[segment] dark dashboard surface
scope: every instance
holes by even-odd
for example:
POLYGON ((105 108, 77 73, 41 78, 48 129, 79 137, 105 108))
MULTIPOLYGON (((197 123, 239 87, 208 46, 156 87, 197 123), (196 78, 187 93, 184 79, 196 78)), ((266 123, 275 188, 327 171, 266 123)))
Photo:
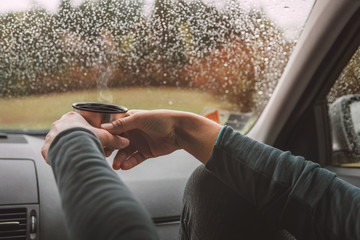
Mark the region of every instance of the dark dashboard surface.
MULTIPOLYGON (((67 239, 66 228, 59 195, 51 167, 43 159, 40 151, 44 140, 43 136, 39 137, 20 134, 6 134, 0 141, 0 219, 8 218, 7 224, 0 225, 0 236, 5 232, 9 234, 23 234, 21 239, 67 239), (14 219, 8 217, 14 215, 14 219)), ((191 173, 200 163, 190 155, 183 151, 178 151, 168 156, 149 160, 129 171, 116 171, 120 177, 149 212, 158 230, 161 239, 176 239, 179 226, 179 218, 182 207, 182 195, 187 180, 191 173)), ((111 165, 113 155, 107 159, 111 165)))

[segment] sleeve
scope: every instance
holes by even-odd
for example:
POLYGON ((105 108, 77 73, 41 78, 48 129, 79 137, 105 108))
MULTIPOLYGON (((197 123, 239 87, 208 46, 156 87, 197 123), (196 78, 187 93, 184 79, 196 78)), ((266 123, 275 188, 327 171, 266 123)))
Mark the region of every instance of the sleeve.
MULTIPOLYGON (((359 188, 350 188, 339 182, 335 174, 322 168, 317 164, 306 160, 302 157, 294 156, 289 152, 285 152, 255 141, 234 131, 229 127, 224 127, 214 148, 213 154, 206 165, 206 168, 232 189, 252 203, 265 219, 279 229, 285 228, 299 239, 326 239, 326 235, 331 237, 327 239, 340 239, 347 234, 359 233, 360 225, 359 201, 355 200, 354 195, 359 196, 359 188), (343 211, 342 204, 348 204, 355 211, 343 211), (345 226, 346 220, 349 225, 345 226), (342 222, 337 220, 342 218, 342 222)), ((360 239, 359 235, 355 238, 343 238, 346 239, 360 239)))
POLYGON ((119 178, 117 174, 110 168, 104 156, 102 147, 98 139, 91 131, 81 128, 72 128, 62 132, 55 138, 50 147, 49 152, 49 162, 52 167, 58 187, 69 233, 72 239, 80 240, 85 239, 158 239, 157 233, 149 215, 119 178))

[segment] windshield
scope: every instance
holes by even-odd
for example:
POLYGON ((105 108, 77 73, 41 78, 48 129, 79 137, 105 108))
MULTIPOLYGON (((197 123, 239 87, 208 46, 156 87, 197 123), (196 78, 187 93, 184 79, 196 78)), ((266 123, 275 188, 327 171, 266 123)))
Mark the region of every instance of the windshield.
POLYGON ((206 0, 72 0, 13 0, 0 3, 0 129, 46 129, 63 114, 72 110, 72 102, 99 102, 116 104, 132 109, 153 109, 162 108, 188 111, 203 115, 222 124, 227 124, 244 133, 248 131, 256 120, 270 97, 285 67, 313 5, 313 0, 275 1, 255 0, 251 1, 229 0, 212 1, 206 0))

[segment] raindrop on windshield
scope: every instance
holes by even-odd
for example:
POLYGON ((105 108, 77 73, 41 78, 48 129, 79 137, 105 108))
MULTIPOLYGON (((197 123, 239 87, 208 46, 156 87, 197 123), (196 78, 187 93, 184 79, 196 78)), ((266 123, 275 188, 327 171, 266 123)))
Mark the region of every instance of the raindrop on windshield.
MULTIPOLYGON (((283 28, 266 9, 265 2, 259 5, 235 0, 212 1, 204 0, 115 0, 81 1, 75 4, 70 0, 59 0, 58 8, 54 8, 50 11, 42 6, 33 6, 28 10, 0 12, 0 98, 5 98, 95 89, 99 90, 99 101, 112 102, 114 98, 109 90, 137 87, 165 87, 179 89, 194 89, 209 93, 215 99, 221 99, 230 103, 234 111, 247 112, 259 112, 270 97, 283 71, 294 46, 298 35, 289 37, 283 28)), ((175 106, 176 100, 170 100, 167 104, 175 106)))

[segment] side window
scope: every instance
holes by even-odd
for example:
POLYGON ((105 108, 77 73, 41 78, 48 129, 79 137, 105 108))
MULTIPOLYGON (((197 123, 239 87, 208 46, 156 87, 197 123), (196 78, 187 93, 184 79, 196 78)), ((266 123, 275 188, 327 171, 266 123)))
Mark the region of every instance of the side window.
POLYGON ((329 115, 331 124, 332 144, 332 150, 333 150, 331 162, 332 165, 344 167, 356 167, 360 168, 360 46, 342 72, 327 96, 329 107, 329 115))

